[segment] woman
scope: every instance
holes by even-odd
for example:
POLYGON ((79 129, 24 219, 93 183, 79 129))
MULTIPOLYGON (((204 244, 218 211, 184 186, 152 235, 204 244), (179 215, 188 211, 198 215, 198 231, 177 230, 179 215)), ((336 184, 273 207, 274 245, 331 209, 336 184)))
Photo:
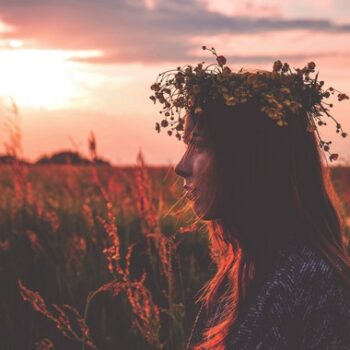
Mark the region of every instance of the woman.
POLYGON ((350 261, 340 203, 331 185, 329 170, 323 163, 324 157, 319 148, 315 133, 307 131, 309 120, 306 108, 287 113, 282 117, 288 127, 277 127, 274 118, 268 118, 262 110, 260 100, 253 96, 248 102, 234 105, 227 104, 228 98, 207 99, 198 107, 198 99, 209 96, 209 87, 202 85, 201 92, 190 102, 184 121, 184 140, 187 145, 185 153, 175 168, 176 174, 184 178, 186 194, 199 218, 207 222, 213 260, 217 265, 217 272, 206 284, 198 301, 202 303, 186 349, 235 349, 239 350, 324 349, 344 350, 350 348, 350 261))

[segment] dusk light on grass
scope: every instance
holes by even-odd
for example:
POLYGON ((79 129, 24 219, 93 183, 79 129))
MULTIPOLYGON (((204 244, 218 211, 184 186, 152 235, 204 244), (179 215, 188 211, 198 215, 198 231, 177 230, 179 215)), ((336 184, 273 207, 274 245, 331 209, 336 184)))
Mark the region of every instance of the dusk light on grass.
POLYGON ((225 350, 282 349, 285 344, 294 349, 349 349, 350 340, 350 2, 345 0, 138 0, 60 0, 13 0, 0 2, 0 279, 0 350, 225 350))

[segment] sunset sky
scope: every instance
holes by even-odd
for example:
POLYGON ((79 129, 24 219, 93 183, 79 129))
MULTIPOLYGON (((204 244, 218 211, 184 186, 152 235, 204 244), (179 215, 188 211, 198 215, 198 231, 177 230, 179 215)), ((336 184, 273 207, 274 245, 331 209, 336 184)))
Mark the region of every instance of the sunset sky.
MULTIPOLYGON (((231 69, 238 70, 242 67, 272 70, 273 61, 278 59, 300 69, 312 59, 320 72, 319 79, 325 81, 325 87, 332 86, 350 96, 350 2, 346 0, 267 0, 263 1, 193 0, 13 0, 0 2, 0 153, 4 152, 3 142, 8 138, 4 125, 10 116, 7 109, 11 95, 19 106, 25 159, 36 160, 39 156, 63 149, 77 150, 87 155, 87 140, 91 129, 95 132, 99 154, 117 165, 134 164, 138 150, 142 148, 147 164, 154 165, 177 163, 185 147, 173 136, 169 138, 164 128, 159 135, 155 130, 155 122, 160 120, 160 105, 152 103, 150 86, 160 72, 187 64, 195 65, 200 62, 215 63, 214 57, 210 52, 201 50, 201 46, 215 47, 216 51, 225 56, 231 69)), ((350 137, 343 138, 335 132, 335 126, 330 120, 326 126, 320 127, 320 133, 327 140, 332 140, 332 151, 340 153, 340 161, 350 162, 350 137)), ((334 98, 333 115, 350 135, 350 100, 339 102, 334 98)))

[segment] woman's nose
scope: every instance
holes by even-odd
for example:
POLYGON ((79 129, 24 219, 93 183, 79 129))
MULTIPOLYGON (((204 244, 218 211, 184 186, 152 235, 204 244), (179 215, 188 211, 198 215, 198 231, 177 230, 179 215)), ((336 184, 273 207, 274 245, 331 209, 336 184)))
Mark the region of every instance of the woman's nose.
POLYGON ((190 176, 190 171, 189 166, 185 164, 185 160, 183 156, 182 158, 178 163, 175 168, 175 172, 177 175, 185 178, 190 176))

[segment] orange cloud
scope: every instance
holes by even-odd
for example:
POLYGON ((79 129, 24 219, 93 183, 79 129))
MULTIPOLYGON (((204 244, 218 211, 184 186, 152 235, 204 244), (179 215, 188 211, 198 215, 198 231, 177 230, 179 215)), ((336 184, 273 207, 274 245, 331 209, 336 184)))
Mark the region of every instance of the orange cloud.
MULTIPOLYGON (((226 2, 222 0, 215 1, 175 0, 160 1, 150 0, 135 2, 129 0, 111 1, 101 3, 95 0, 74 1, 62 0, 58 2, 17 0, 15 6, 13 2, 0 2, 0 13, 5 22, 17 29, 14 33, 3 33, 3 39, 20 39, 30 48, 62 49, 67 50, 98 50, 104 52, 104 57, 82 58, 82 61, 98 64, 117 63, 138 63, 173 62, 181 60, 192 60, 196 58, 187 53, 192 48, 189 44, 191 38, 201 36, 208 37, 217 36, 226 33, 254 36, 273 31, 283 33, 295 30, 310 30, 314 32, 345 33, 350 32, 350 25, 346 22, 338 25, 326 12, 316 18, 314 12, 304 12, 302 17, 287 18, 286 7, 280 10, 281 3, 274 1, 226 2), (234 14, 230 13, 229 7, 224 4, 235 3, 234 14), (223 11, 214 12, 209 9, 215 6, 220 7, 220 3, 223 11)), ((286 6, 292 6, 289 0, 286 6)))

